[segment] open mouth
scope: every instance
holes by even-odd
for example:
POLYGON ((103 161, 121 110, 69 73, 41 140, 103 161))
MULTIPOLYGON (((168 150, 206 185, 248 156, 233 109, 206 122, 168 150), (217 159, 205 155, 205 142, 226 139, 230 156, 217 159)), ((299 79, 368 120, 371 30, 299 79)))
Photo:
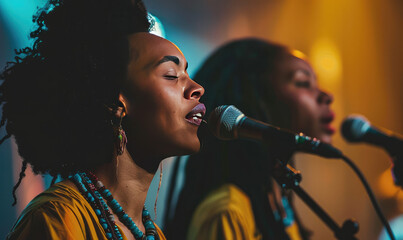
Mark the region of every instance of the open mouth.
POLYGON ((320 120, 324 130, 329 134, 333 134, 335 133, 335 129, 331 124, 335 117, 334 113, 332 112, 331 112, 325 116, 320 119, 322 120, 320 120))
POLYGON ((205 114, 206 110, 204 104, 200 103, 192 109, 186 116, 185 119, 189 122, 195 125, 199 126, 201 123, 205 114))

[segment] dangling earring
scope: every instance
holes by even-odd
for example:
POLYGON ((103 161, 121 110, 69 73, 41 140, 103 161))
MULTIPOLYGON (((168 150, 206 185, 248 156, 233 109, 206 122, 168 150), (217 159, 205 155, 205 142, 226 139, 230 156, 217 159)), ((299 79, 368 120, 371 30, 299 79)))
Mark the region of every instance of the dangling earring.
POLYGON ((127 143, 127 138, 125 132, 122 127, 122 119, 124 114, 122 110, 119 126, 118 133, 118 140, 119 142, 117 151, 118 155, 122 155, 124 151, 125 147, 127 143))
POLYGON ((120 125, 119 129, 118 138, 119 140, 118 155, 122 155, 124 151, 125 147, 127 143, 127 138, 125 132, 120 125))

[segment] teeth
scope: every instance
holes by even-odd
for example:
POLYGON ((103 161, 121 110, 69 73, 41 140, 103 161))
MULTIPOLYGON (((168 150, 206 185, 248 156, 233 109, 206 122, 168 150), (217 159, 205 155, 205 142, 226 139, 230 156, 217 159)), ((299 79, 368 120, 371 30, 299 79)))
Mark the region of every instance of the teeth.
POLYGON ((193 117, 193 120, 198 120, 198 117, 193 117))
POLYGON ((196 113, 194 116, 201 118, 202 116, 202 114, 200 113, 196 113))

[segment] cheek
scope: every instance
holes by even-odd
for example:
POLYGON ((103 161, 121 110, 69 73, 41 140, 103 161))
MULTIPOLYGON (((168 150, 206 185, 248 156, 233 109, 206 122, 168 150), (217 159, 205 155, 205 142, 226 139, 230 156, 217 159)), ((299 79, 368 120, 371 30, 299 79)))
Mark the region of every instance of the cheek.
POLYGON ((291 128, 295 131, 311 132, 315 125, 319 124, 318 119, 319 121, 319 110, 317 102, 315 97, 307 93, 289 93, 284 100, 289 109, 290 114, 291 118, 291 128))
POLYGON ((161 100, 160 100, 163 95, 158 89, 150 87, 142 86, 141 88, 137 88, 133 93, 133 101, 130 105, 130 110, 129 114, 132 119, 132 127, 136 129, 136 133, 150 130, 150 128, 155 127, 156 123, 160 122, 160 116, 161 108, 164 109, 161 105, 161 100))
POLYGON ((307 115, 311 115, 315 113, 318 109, 317 108, 318 106, 316 101, 315 98, 310 95, 306 94, 301 94, 297 96, 296 96, 294 100, 294 107, 299 113, 303 115, 304 113, 307 115))
POLYGON ((168 139, 174 138, 177 136, 180 129, 183 128, 184 120, 184 115, 182 110, 183 104, 181 101, 182 100, 180 92, 176 89, 169 86, 164 87, 155 89, 147 95, 147 109, 145 109, 146 114, 145 124, 151 126, 148 126, 149 130, 158 133, 155 137, 164 141, 168 139))
POLYGON ((316 135, 316 129, 320 123, 320 110, 315 98, 309 95, 302 95, 298 97, 294 111, 295 111, 295 116, 294 114, 295 121, 294 123, 297 130, 309 135, 316 135))
MULTIPOLYGON (((173 88, 166 88, 159 91, 158 96, 157 102, 154 104, 158 105, 155 107, 158 109, 158 113, 161 121, 167 122, 167 124, 172 124, 172 121, 177 121, 180 114, 182 105, 183 105, 181 101, 182 99, 180 92, 173 88)), ((171 126, 166 126, 169 127, 171 126)))

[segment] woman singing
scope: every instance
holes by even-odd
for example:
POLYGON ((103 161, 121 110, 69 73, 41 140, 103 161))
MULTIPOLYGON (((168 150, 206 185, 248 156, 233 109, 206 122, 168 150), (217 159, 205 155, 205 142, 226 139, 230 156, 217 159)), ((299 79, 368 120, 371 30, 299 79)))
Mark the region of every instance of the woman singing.
MULTIPOLYGON (((177 205, 175 216, 167 225, 167 237, 181 239, 291 239, 296 240, 305 236, 287 197, 273 180, 273 166, 278 155, 287 155, 283 161, 288 161, 293 153, 279 153, 278 149, 255 142, 242 140, 226 141, 218 140, 202 127, 199 135, 204 139, 200 153, 189 157, 186 168, 185 184, 177 205)), ((209 57, 195 76, 195 80, 206 88, 207 94, 202 98, 210 111, 219 105, 235 105, 247 116, 284 128, 303 133, 329 143, 334 130, 331 125, 334 115, 329 106, 334 98, 319 88, 314 71, 306 60, 302 53, 290 50, 282 46, 258 39, 241 39, 222 46, 209 57)))
POLYGON ((150 183, 159 164, 166 157, 198 152, 200 146, 197 131, 205 111, 204 105, 198 102, 205 90, 189 78, 187 71, 187 62, 181 51, 169 41, 148 33, 150 25, 142 0, 50 0, 44 8, 40 9, 34 19, 37 27, 31 34, 35 45, 17 51, 15 62, 7 65, 1 75, 0 99, 3 109, 1 124, 8 132, 1 142, 13 135, 24 163, 19 181, 13 190, 14 194, 24 175, 24 171, 29 164, 37 175, 48 173, 54 177, 61 176, 64 180, 51 186, 48 190, 38 195, 24 210, 9 234, 9 239, 165 239, 163 233, 153 222, 144 204, 150 183))

